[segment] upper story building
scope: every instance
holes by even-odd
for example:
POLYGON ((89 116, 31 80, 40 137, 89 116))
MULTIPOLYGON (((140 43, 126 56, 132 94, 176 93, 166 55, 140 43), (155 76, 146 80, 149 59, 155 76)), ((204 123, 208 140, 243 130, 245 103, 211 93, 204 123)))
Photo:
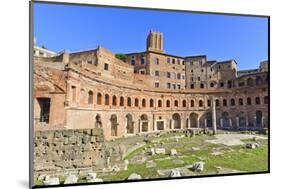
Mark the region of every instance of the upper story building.
MULTIPOLYGON (((187 90, 194 90, 198 91, 207 90, 216 90, 219 88, 225 88, 240 87, 239 81, 238 77, 247 74, 252 73, 256 74, 268 71, 268 62, 266 61, 261 62, 259 69, 255 69, 250 72, 246 71, 237 71, 237 62, 233 60, 218 61, 214 60, 208 60, 206 55, 190 56, 182 57, 165 53, 164 46, 164 41, 163 33, 150 31, 147 38, 146 51, 126 54, 124 61, 134 67, 134 73, 137 74, 149 76, 149 81, 146 82, 150 87, 165 90, 176 90, 180 91, 187 90)), ((267 78, 263 78, 263 82, 267 82, 267 78)))

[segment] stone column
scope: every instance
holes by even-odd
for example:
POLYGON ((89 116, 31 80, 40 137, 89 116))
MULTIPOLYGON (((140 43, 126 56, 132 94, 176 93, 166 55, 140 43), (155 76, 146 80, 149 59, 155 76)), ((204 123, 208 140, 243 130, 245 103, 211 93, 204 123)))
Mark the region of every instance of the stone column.
POLYGON ((221 117, 220 122, 220 127, 223 128, 223 119, 221 117))
POLYGON ((257 127, 257 118, 258 117, 254 116, 254 127, 257 127))
POLYGON ((213 98, 211 102, 212 102, 212 122, 213 130, 213 134, 216 134, 216 108, 215 99, 213 98))
POLYGON ((187 124, 188 122, 187 129, 191 128, 190 127, 190 118, 188 118, 188 121, 187 124))
POLYGON ((262 128, 264 128, 264 116, 262 116, 261 127, 262 128))
POLYGON ((184 120, 183 115, 181 115, 180 124, 180 130, 184 129, 184 120))
POLYGON ((232 128, 232 119, 230 118, 228 119, 229 123, 229 127, 232 128))
POLYGON ((249 122, 248 118, 249 119, 247 115, 246 118, 246 131, 248 128, 249 122))
POLYGON ((207 119, 205 117, 204 122, 204 127, 207 128, 207 119))
POLYGON ((139 132, 140 134, 142 129, 141 128, 141 122, 143 121, 139 120, 139 132))

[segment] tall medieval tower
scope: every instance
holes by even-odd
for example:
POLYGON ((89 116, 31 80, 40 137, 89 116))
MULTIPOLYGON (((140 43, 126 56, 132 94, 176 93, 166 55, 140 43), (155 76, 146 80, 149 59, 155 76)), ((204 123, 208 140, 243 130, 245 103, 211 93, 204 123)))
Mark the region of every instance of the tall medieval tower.
POLYGON ((163 44, 163 33, 161 32, 156 32, 150 31, 148 36, 147 39, 147 51, 152 51, 162 53, 164 53, 163 44))

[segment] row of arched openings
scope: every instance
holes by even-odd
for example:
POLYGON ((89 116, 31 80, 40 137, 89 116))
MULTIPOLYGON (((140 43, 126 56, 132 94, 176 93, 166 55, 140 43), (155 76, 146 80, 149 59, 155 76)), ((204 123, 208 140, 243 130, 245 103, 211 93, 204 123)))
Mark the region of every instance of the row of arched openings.
MULTIPOLYGON (((253 98, 250 97, 246 98, 246 103, 244 103, 244 99, 239 97, 237 105, 250 105, 255 104, 257 105, 262 104, 261 99, 260 97, 256 97, 254 98, 254 102, 253 104, 252 99, 253 98)), ((98 105, 102 105, 104 100, 104 106, 105 105, 110 105, 110 96, 106 93, 103 100, 103 98, 102 94, 98 92, 97 97, 97 103, 98 105)), ((134 105, 135 107, 139 107, 139 100, 138 98, 132 99, 131 97, 127 97, 126 102, 127 106, 130 107, 132 106, 132 102, 134 99, 134 105)), ((92 91, 88 91, 88 104, 93 104, 94 100, 93 101, 94 96, 92 91)), ((125 106, 125 98, 121 96, 119 99, 119 106, 125 106)), ((112 97, 112 104, 113 106, 117 106, 117 98, 114 94, 112 97)), ((230 105, 235 107, 236 103, 236 99, 232 98, 231 100, 230 98, 230 105)), ((146 108, 147 104, 146 99, 142 99, 141 102, 141 106, 146 108)), ((180 106, 180 105, 178 100, 174 100, 173 104, 175 108, 180 106)), ((222 105, 224 106, 228 106, 228 102, 226 98, 222 100, 222 105)), ((268 104, 268 96, 264 96, 263 99, 263 104, 268 104)), ((149 107, 154 107, 154 100, 150 98, 149 103, 149 107)), ((166 102, 165 106, 169 108, 170 106, 171 108, 171 102, 170 100, 166 100, 166 102)), ((203 100, 199 100, 198 103, 199 108, 204 106, 204 104, 203 100)), ((187 102, 186 100, 182 100, 181 105, 183 107, 187 107, 187 102)), ((157 107, 162 107, 162 100, 158 99, 160 100, 157 100, 157 107)), ((194 100, 190 100, 190 107, 195 107, 195 102, 194 100)), ((215 101, 216 106, 220 106, 220 102, 217 98, 215 101)), ((210 101, 209 99, 207 105, 210 106, 210 101)))

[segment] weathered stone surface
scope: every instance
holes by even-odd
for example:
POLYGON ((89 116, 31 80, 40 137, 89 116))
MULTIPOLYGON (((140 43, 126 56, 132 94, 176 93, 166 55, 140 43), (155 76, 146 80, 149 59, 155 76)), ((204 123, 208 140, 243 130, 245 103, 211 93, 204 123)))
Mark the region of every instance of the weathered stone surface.
MULTIPOLYGON (((70 173, 66 171, 75 169, 78 172, 87 168, 93 168, 93 167, 97 170, 101 170, 106 166, 106 162, 107 158, 105 155, 106 147, 103 141, 104 136, 101 128, 97 128, 93 129, 83 129, 63 130, 41 131, 35 131, 34 152, 34 169, 36 177, 39 175, 44 175, 48 174, 51 175, 55 173, 59 173, 66 176, 70 173), (100 138, 98 142, 97 138, 100 138)), ((110 158, 108 163, 112 165, 120 163, 122 160, 122 152, 119 147, 109 154, 110 158)))
POLYGON ((87 180, 91 180, 96 179, 97 175, 96 173, 88 173, 86 177, 87 180))
POLYGON ((155 154, 165 154, 166 153, 166 149, 164 148, 156 148, 155 150, 155 154))
POLYGON ((155 156, 155 149, 154 148, 150 148, 148 151, 148 154, 153 156, 154 154, 155 156))
POLYGON ((97 178, 97 173, 88 173, 87 178, 86 176, 87 182, 102 182, 104 181, 100 178, 97 178))
POLYGON ((257 143, 246 143, 246 148, 253 149, 258 148, 261 146, 257 143))
POLYGON ((141 175, 135 174, 137 173, 132 173, 128 178, 128 180, 138 180, 142 179, 141 175))
POLYGON ((95 182, 102 182, 104 181, 100 178, 95 178, 97 177, 87 180, 88 183, 95 182))
POLYGON ((171 170, 171 171, 169 175, 169 177, 180 177, 181 175, 180 171, 178 169, 175 169, 171 170))
POLYGON ((51 178, 47 179, 49 180, 44 180, 43 183, 45 185, 59 185, 60 183, 59 178, 55 177, 51 178))
POLYGON ((124 170, 127 170, 128 168, 129 162, 126 158, 126 160, 124 160, 124 170))
POLYGON ((177 153, 176 149, 171 149, 170 154, 172 156, 176 156, 177 154, 177 153))
POLYGON ((116 165, 114 165, 112 168, 113 173, 114 172, 116 172, 120 171, 120 168, 116 165))
POLYGON ((64 182, 64 184, 73 184, 77 183, 78 179, 75 175, 71 175, 67 176, 67 177, 64 182))
POLYGON ((204 162, 200 161, 202 162, 195 162, 192 166, 192 170, 195 171, 203 171, 204 169, 204 162))

